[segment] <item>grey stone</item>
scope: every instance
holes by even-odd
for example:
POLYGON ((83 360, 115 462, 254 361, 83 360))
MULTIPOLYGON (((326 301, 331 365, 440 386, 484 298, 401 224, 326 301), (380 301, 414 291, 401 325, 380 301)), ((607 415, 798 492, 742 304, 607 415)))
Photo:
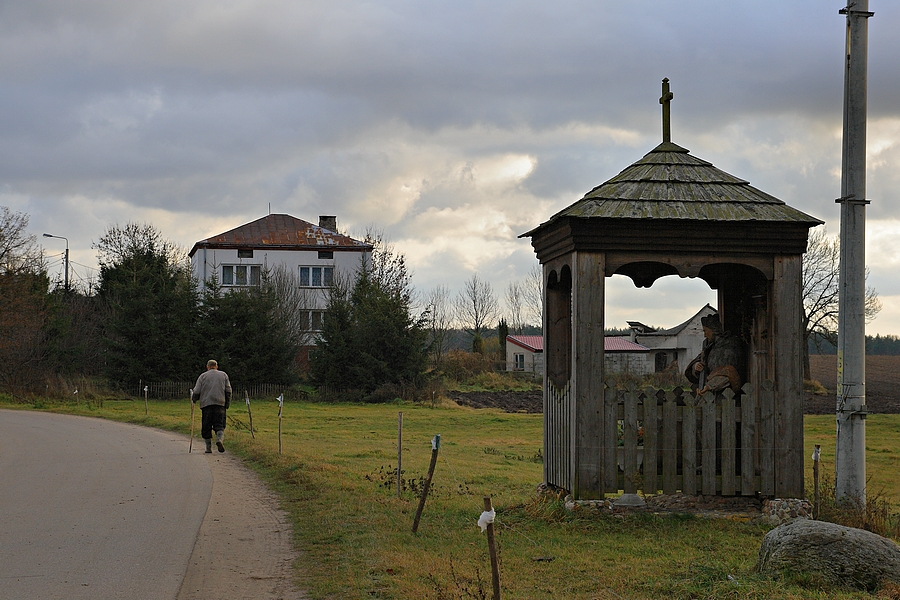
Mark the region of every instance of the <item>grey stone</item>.
POLYGON ((826 522, 803 519, 797 519, 772 530, 765 536, 760 549, 756 570, 761 573, 778 573, 784 571, 798 573, 816 574, 831 584, 874 591, 887 581, 900 582, 900 546, 888 539, 870 532, 826 522))
POLYGON ((646 503, 641 497, 636 494, 630 493, 626 493, 612 503, 616 506, 641 507, 646 506, 646 503))

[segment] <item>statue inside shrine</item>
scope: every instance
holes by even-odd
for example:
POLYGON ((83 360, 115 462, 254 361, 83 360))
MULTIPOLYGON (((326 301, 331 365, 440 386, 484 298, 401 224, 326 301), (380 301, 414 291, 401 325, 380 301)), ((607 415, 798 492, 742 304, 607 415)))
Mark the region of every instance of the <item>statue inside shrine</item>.
POLYGON ((737 394, 743 383, 742 374, 746 359, 744 344, 739 338, 724 331, 717 315, 709 315, 701 319, 704 335, 702 351, 687 367, 685 375, 698 395, 704 394, 708 391, 718 393, 729 387, 737 394))

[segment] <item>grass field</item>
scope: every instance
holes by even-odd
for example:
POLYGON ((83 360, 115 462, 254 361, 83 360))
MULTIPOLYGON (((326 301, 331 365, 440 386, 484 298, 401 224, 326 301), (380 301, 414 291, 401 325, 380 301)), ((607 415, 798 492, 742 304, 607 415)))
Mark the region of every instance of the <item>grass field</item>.
MULTIPOLYGON (((252 403, 256 439, 251 439, 246 408, 239 403, 229 411, 228 449, 239 454, 277 491, 295 526, 295 538, 302 555, 296 566, 298 584, 313 598, 436 598, 490 598, 490 567, 485 536, 475 524, 489 495, 497 512, 496 530, 504 598, 628 599, 647 598, 864 598, 872 596, 824 587, 809 579, 769 580, 752 572, 766 526, 686 516, 633 515, 626 518, 572 515, 557 500, 536 498, 535 487, 541 480, 542 417, 440 405, 434 408, 411 404, 369 405, 286 403, 282 425, 283 454, 278 455, 278 404, 270 399, 252 403), (411 532, 418 494, 431 457, 431 438, 440 433, 441 446, 433 483, 417 534, 411 532), (403 412, 403 488, 398 499, 396 484, 398 413, 403 412)), ((867 431, 869 488, 887 499, 900 500, 900 485, 894 476, 900 454, 900 415, 871 415, 867 431)), ((142 401, 103 402, 103 406, 37 402, 37 408, 96 416, 188 432, 190 408, 187 402, 150 402, 148 417, 142 401)), ((806 420, 807 459, 815 442, 823 446, 822 473, 833 472, 834 418, 813 415, 806 420)), ((2 408, 35 408, 6 402, 2 408)))

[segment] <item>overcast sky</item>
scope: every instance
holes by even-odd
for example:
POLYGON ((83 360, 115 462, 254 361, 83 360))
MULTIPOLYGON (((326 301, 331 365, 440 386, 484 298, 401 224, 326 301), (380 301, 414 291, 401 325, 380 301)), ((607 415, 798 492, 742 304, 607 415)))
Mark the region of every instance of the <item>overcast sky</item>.
MULTIPOLYGON (((454 292, 474 273, 492 282, 501 299, 509 281, 523 279, 536 261, 528 240, 517 238, 643 156, 661 141, 659 87, 666 76, 672 85, 672 140, 702 158, 839 230, 840 162, 845 21, 839 1, 789 0, 780 3, 631 1, 343 1, 32 0, 0 2, 0 204, 30 215, 30 225, 58 272, 64 241, 39 238, 45 232, 67 237, 77 277, 96 276, 92 245, 111 224, 149 223, 182 247, 268 214, 286 213, 315 223, 321 214, 337 215, 340 230, 358 236, 374 225, 407 257, 420 290, 446 283, 454 292)), ((869 27, 868 224, 867 263, 884 308, 867 333, 900 334, 900 220, 896 198, 900 184, 900 3, 871 0, 869 27)), ((608 279, 607 326, 624 326, 626 319, 672 327, 715 298, 702 281, 666 278, 644 291, 619 276, 608 279)))

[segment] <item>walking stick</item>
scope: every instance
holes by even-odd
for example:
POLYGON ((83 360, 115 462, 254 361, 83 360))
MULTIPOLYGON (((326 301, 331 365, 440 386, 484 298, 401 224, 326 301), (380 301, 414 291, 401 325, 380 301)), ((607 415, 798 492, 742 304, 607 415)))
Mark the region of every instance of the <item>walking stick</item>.
POLYGON ((189 448, 189 453, 193 452, 192 451, 192 447, 194 428, 194 402, 192 397, 193 395, 193 391, 191 388, 190 392, 190 396, 189 400, 191 405, 191 430, 189 448))
POLYGON ((250 399, 246 390, 245 391, 245 402, 247 407, 249 419, 250 426, 250 430, 252 438, 255 439, 252 416, 250 399))

